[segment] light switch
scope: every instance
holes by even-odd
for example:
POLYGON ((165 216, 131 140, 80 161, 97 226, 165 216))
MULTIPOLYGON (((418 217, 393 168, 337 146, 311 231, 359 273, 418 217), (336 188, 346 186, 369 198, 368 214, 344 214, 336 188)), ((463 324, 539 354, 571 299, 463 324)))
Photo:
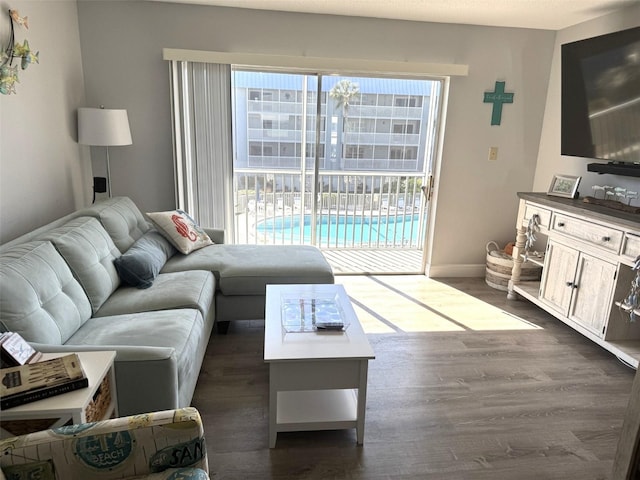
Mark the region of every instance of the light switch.
POLYGON ((488 160, 491 161, 496 161, 498 158, 498 147, 490 147, 489 149, 488 160))

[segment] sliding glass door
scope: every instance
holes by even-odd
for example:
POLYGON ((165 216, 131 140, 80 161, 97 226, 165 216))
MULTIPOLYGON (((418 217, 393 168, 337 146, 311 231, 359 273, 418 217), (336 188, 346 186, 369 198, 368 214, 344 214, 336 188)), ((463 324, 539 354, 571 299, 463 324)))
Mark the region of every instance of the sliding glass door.
POLYGON ((428 185, 435 151, 435 140, 439 122, 441 81, 366 77, 327 76, 245 70, 237 68, 232 70, 234 167, 235 242, 243 243, 290 244, 312 244, 324 248, 393 249, 423 249, 426 231, 427 203, 422 187, 428 185))

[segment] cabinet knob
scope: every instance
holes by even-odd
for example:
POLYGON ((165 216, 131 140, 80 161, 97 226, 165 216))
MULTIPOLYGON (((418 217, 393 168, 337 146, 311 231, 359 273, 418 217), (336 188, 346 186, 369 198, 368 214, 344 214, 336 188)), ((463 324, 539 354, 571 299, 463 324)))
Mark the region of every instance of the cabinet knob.
POLYGON ((566 282, 566 286, 571 287, 573 287, 573 282, 568 282, 570 281, 566 282))
POLYGON ((565 223, 563 222, 558 222, 557 226, 560 227, 564 227, 565 225, 565 223))
POLYGON ((604 236, 603 238, 602 236, 602 241, 604 242, 608 242, 612 239, 608 236, 604 236))

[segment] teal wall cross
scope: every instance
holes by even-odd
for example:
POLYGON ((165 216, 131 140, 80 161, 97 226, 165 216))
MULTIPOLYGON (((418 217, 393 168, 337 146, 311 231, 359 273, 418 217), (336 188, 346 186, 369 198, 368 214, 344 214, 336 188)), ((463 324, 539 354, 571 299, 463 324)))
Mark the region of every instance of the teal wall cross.
POLYGON ((495 81, 495 88, 493 92, 484 92, 484 103, 491 103, 493 104, 491 120, 491 125, 500 125, 501 121, 502 109, 504 103, 513 103, 513 93, 505 93, 505 82, 495 81))

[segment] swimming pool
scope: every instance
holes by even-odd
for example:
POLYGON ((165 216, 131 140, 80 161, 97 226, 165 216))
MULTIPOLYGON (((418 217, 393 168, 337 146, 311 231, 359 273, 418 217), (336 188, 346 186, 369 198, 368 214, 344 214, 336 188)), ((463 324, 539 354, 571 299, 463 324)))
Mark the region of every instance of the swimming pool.
MULTIPOLYGON (((317 217, 316 233, 318 246, 330 247, 361 246, 392 245, 419 246, 422 228, 419 214, 409 214, 409 215, 389 216, 329 215, 321 215, 317 217)), ((311 244, 311 215, 306 214, 303 218, 299 216, 285 216, 266 219, 257 223, 256 230, 260 233, 268 236, 271 241, 311 244)))

